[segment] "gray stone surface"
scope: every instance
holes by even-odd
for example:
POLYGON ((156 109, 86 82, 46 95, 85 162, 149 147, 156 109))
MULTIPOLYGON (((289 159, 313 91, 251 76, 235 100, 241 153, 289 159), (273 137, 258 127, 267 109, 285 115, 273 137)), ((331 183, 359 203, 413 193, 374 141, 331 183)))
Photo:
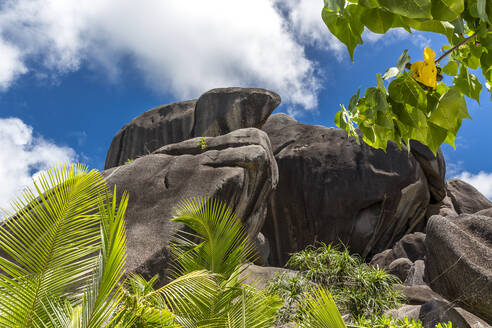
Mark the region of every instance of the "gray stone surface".
POLYGON ((406 279, 404 281, 405 285, 410 286, 420 285, 424 285, 426 284, 425 279, 425 262, 422 260, 416 260, 410 268, 407 275, 406 279))
POLYGON ((430 197, 426 178, 418 162, 404 149, 400 152, 395 145, 389 145, 387 153, 371 148, 365 144, 359 145, 342 130, 299 123, 285 114, 275 114, 268 119, 262 129, 268 133, 279 169, 280 178, 278 187, 271 197, 267 221, 262 231, 269 240, 272 247, 271 263, 277 265, 286 262, 289 253, 299 250, 316 241, 331 242, 343 241, 353 251, 365 256, 377 253, 391 246, 406 233, 412 232, 418 225, 422 224, 430 197))
POLYGON ((274 109, 280 104, 281 100, 279 95, 273 92, 264 89, 250 88, 222 88, 211 90, 200 96, 196 105, 195 118, 195 124, 193 130, 193 137, 208 136, 216 136, 228 133, 233 130, 250 127, 261 128, 274 109))
POLYGON ((388 272, 398 277, 401 281, 405 281, 413 264, 408 258, 399 258, 390 263, 390 264, 387 269, 388 272))
POLYGON ((274 109, 280 104, 280 97, 275 93, 264 89, 246 88, 223 88, 208 91, 197 100, 179 102, 154 108, 136 117, 119 131, 113 139, 106 158, 105 169, 121 165, 129 159, 134 159, 140 156, 146 155, 163 146, 184 141, 194 137, 207 136, 213 137, 226 134, 235 130, 245 128, 260 128, 274 109))
POLYGON ((417 232, 408 234, 403 237, 390 249, 384 251, 375 255, 372 259, 370 263, 373 265, 378 265, 380 268, 387 269, 391 263, 395 260, 399 258, 407 258, 411 262, 424 259, 426 251, 425 244, 425 234, 421 232, 417 232))
POLYGON ((227 203, 244 222, 249 234, 254 239, 264 222, 267 203, 266 199, 277 184, 278 174, 268 138, 263 131, 251 128, 238 130, 226 135, 207 139, 207 148, 203 150, 197 146, 198 139, 193 139, 182 143, 169 145, 159 149, 154 153, 137 159, 131 163, 104 171, 104 175, 110 187, 116 184, 120 193, 124 190, 129 192, 130 198, 126 215, 128 249, 127 266, 128 272, 137 272, 149 277, 157 273, 165 276, 169 261, 168 243, 175 234, 174 229, 183 227, 170 221, 173 210, 179 202, 192 197, 215 197, 227 203))
POLYGON ((257 290, 263 290, 267 286, 267 282, 278 275, 283 274, 287 274, 288 276, 296 274, 296 271, 291 270, 283 268, 273 267, 268 267, 260 266, 252 264, 247 264, 243 266, 244 271, 240 275, 240 277, 245 279, 243 283, 253 286, 257 290))
POLYGON ((410 305, 421 305, 430 301, 434 300, 447 301, 443 297, 436 293, 427 285, 415 285, 411 286, 403 285, 397 285, 397 289, 401 290, 407 299, 406 303, 410 305))
POLYGON ((135 118, 116 133, 107 154, 105 168, 106 169, 124 164, 129 159, 134 159, 140 156, 147 155, 163 145, 179 142, 190 138, 194 124, 194 116, 196 100, 190 100, 157 107, 143 113, 135 118))
POLYGON ((452 201, 455 211, 459 214, 472 214, 477 212, 481 210, 487 209, 492 207, 492 202, 483 195, 475 188, 471 185, 459 179, 454 178, 447 181, 447 186, 448 194, 452 201))
POLYGON ((446 166, 444 156, 441 149, 439 148, 435 156, 428 147, 417 141, 411 139, 410 148, 412 154, 422 167, 428 182, 431 198, 431 203, 439 203, 446 195, 446 166))
POLYGON ((479 316, 490 323, 492 322, 492 218, 478 215, 462 215, 455 217, 442 217, 437 215, 430 218, 427 226, 426 243, 427 254, 426 261, 426 278, 432 289, 450 301, 479 316))
POLYGON ((463 328, 487 328, 492 327, 480 318, 459 307, 455 307, 451 304, 449 302, 437 300, 433 300, 421 305, 405 305, 398 309, 388 311, 384 314, 399 318, 408 317, 408 318, 421 321, 424 328, 434 328, 436 324, 443 323, 452 322, 452 327, 463 328))

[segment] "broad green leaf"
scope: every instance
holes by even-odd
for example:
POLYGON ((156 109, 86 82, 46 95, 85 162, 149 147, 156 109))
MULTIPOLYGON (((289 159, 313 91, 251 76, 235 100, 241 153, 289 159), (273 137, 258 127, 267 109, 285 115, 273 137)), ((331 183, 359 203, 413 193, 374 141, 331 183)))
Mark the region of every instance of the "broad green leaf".
POLYGON ((351 113, 355 113, 356 107, 359 100, 360 90, 359 88, 357 92, 357 93, 351 97, 351 98, 349 101, 348 109, 351 113))
POLYGON ((363 29, 363 27, 360 22, 360 17, 357 17, 357 15, 352 15, 349 13, 343 16, 324 8, 322 12, 322 16, 323 20, 332 34, 345 44, 349 52, 352 62, 353 60, 353 54, 356 46, 363 43, 361 36, 363 29))
POLYGON ((390 12, 410 18, 432 18, 431 13, 431 1, 429 0, 379 0, 379 4, 384 8, 388 9, 390 12))
POLYGON ((407 74, 403 74, 393 81, 390 84, 388 88, 390 98, 396 102, 413 106, 425 111, 427 106, 427 103, 425 91, 420 87, 418 83, 414 80, 407 74))
POLYGON ((327 9, 335 12, 339 12, 339 11, 343 13, 345 6, 345 0, 324 0, 324 8, 328 8, 327 9))
POLYGON ((427 137, 425 143, 434 154, 436 154, 440 146, 445 140, 447 136, 448 132, 447 130, 439 126, 432 123, 433 122, 428 122, 427 137))
POLYGON ((384 93, 379 89, 375 87, 371 87, 367 89, 365 93, 365 97, 367 101, 368 106, 372 108, 377 111, 387 111, 389 107, 386 98, 386 94, 384 93))
POLYGON ((380 6, 377 0, 359 0, 359 2, 358 3, 363 6, 369 8, 379 8, 380 6))
POLYGON ((365 26, 370 30, 375 33, 384 34, 392 27, 394 19, 394 15, 390 12, 384 9, 380 8, 372 8, 374 9, 369 9, 364 12, 361 19, 365 26))
POLYGON ((455 88, 450 88, 440 99, 439 103, 437 107, 432 113, 428 121, 436 125, 448 130, 455 131, 458 123, 458 120, 461 124, 461 120, 465 118, 471 118, 468 113, 466 103, 462 93, 455 88))
POLYGON ((452 21, 451 22, 451 23, 454 27, 454 32, 458 34, 463 34, 465 33, 465 29, 464 22, 463 18, 459 17, 458 18, 452 21))
POLYGON ((451 42, 454 35, 454 31, 455 27, 449 22, 442 21, 436 20, 421 20, 423 21, 405 19, 405 20, 411 28, 421 31, 428 32, 432 32, 442 34, 446 36, 450 42, 451 42))
POLYGON ((392 118, 390 113, 388 112, 390 111, 378 111, 376 117, 375 123, 380 126, 389 129, 394 129, 394 126, 392 118))
POLYGON ((450 60, 446 66, 444 66, 442 71, 446 74, 450 76, 456 76, 458 73, 459 65, 456 61, 452 60, 450 60))
POLYGON ((477 9, 478 17, 483 21, 487 23, 490 23, 489 16, 488 18, 487 12, 487 8, 486 10, 487 4, 487 0, 477 0, 476 5, 477 5, 477 9))
POLYGON ((455 86, 464 94, 469 97, 475 99, 478 103, 482 88, 482 84, 478 80, 474 74, 468 72, 468 70, 464 67, 462 67, 458 76, 453 79, 455 86))
POLYGON ((394 102, 393 104, 392 102, 392 110, 395 115, 396 115, 398 120, 403 123, 411 127, 415 128, 419 127, 418 122, 418 116, 414 113, 419 110, 412 106, 394 102))
POLYGON ((459 14, 464 11, 464 0, 432 0, 432 7, 431 12, 434 19, 444 21, 452 21, 458 18, 459 14))
POLYGON ((384 85, 384 83, 382 79, 380 74, 378 72, 377 77, 377 85, 379 90, 385 95, 386 95, 387 91, 384 85))

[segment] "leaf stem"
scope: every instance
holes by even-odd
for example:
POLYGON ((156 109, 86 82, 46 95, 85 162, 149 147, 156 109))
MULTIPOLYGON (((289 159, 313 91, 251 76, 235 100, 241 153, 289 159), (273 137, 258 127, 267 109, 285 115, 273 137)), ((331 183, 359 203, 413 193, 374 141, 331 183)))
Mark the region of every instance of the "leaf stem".
MULTIPOLYGON (((452 52, 458 48, 466 44, 477 37, 478 36, 478 32, 475 32, 474 34, 467 38, 463 40, 455 46, 448 50, 435 61, 436 64, 452 52)), ((492 26, 488 28, 489 31, 492 30, 492 26)))

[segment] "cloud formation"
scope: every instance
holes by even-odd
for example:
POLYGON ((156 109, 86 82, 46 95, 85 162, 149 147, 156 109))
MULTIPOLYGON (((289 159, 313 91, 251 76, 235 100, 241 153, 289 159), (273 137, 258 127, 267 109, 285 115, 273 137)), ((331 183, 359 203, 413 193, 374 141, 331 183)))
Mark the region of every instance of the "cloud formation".
MULTIPOLYGON (((20 195, 25 187, 31 185, 32 178, 44 170, 50 167, 61 163, 72 162, 76 160, 75 152, 71 148, 65 147, 61 147, 39 136, 33 135, 33 129, 18 118, 8 118, 4 119, 0 119, 0 150, 0 180, 2 184, 0 190, 0 208, 9 209, 9 202, 20 195)), ((3 217, 2 212, 0 209, 0 217, 3 217)))
POLYGON ((317 94, 320 88, 320 81, 315 72, 316 64, 305 56, 305 45, 315 45, 339 54, 343 47, 327 30, 320 17, 322 2, 310 0, 249 0, 171 1, 143 0, 137 3, 130 0, 101 0, 88 2, 73 0, 6 0, 0 7, 0 87, 6 89, 21 75, 34 70, 44 70, 52 75, 61 74, 79 69, 84 64, 105 68, 108 76, 115 78, 122 69, 121 62, 131 62, 144 76, 147 84, 155 90, 172 94, 179 98, 194 97, 213 87, 237 85, 242 86, 260 86, 277 91, 288 105, 310 110, 317 106, 317 94))
POLYGON ((476 174, 472 173, 465 171, 456 176, 456 178, 460 179, 472 185, 486 197, 492 200, 492 173, 489 173, 482 171, 476 174))

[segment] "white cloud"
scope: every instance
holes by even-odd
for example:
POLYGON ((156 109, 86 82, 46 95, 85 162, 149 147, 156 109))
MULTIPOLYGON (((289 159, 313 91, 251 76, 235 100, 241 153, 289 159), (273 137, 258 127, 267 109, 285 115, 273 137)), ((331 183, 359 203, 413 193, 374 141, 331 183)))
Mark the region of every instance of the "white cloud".
POLYGON ((333 51, 339 60, 341 59, 344 54, 348 55, 345 46, 335 37, 329 32, 321 17, 321 12, 324 5, 322 1, 310 0, 276 0, 276 3, 279 8, 287 12, 288 23, 289 27, 293 33, 301 43, 311 45, 323 49, 333 51))
POLYGON ((489 173, 482 171, 476 174, 465 171, 456 176, 456 178, 460 179, 472 185, 486 197, 492 200, 492 173, 489 173))
MULTIPOLYGON (((9 209, 9 202, 18 196, 26 186, 30 185, 33 177, 49 167, 62 163, 74 161, 77 157, 71 148, 58 146, 42 138, 33 135, 33 129, 18 118, 5 118, 0 120, 0 179, 1 183, 0 194, 0 208, 9 209)), ((0 218, 2 215, 2 211, 0 211, 0 218)))
POLYGON ((27 69, 23 63, 20 57, 20 52, 17 48, 12 46, 8 44, 0 38, 0 91, 7 89, 10 85, 18 76, 27 72, 27 69))
POLYGON ((122 58, 131 58, 132 64, 141 71, 149 86, 158 91, 171 93, 180 98, 194 97, 211 88, 222 86, 261 86, 278 92, 289 106, 301 107, 308 110, 316 107, 320 81, 315 72, 316 64, 305 56, 304 45, 310 44, 340 53, 344 47, 328 32, 321 19, 322 1, 308 0, 220 0, 200 1, 142 0, 137 2, 130 0, 100 0, 96 1, 60 0, 7 0, 0 8, 0 45, 10 39, 11 58, 3 82, 5 89, 19 74, 34 69, 26 63, 34 62, 52 75, 77 70, 83 63, 106 68, 105 72, 111 79, 118 76, 118 70, 126 69, 119 64, 122 58))

